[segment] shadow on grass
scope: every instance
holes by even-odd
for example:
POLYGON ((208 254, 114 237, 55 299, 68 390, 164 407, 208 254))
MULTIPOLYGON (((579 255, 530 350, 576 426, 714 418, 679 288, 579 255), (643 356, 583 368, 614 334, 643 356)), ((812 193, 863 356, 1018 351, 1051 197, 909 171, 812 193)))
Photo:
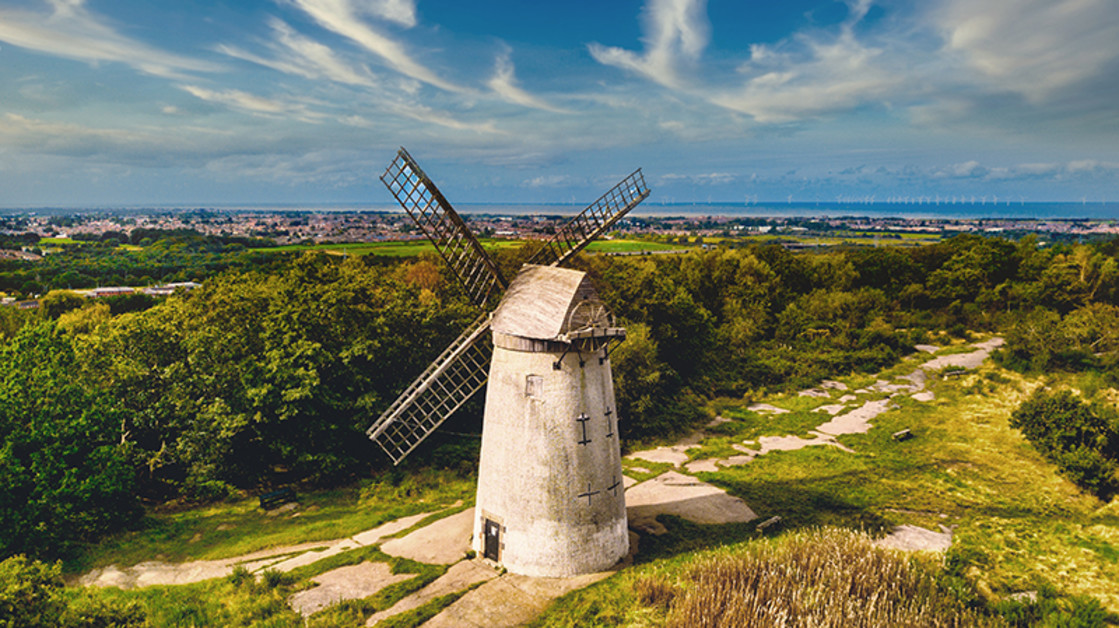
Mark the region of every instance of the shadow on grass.
MULTIPOLYGON (((635 563, 640 564, 689 552, 716 548, 795 529, 832 526, 867 532, 875 536, 884 534, 891 526, 888 521, 865 506, 846 499, 828 487, 812 486, 817 480, 798 481, 753 481, 745 483, 723 481, 724 485, 732 484, 731 493, 743 498, 752 506, 757 502, 764 502, 763 517, 749 522, 711 525, 698 524, 674 515, 660 515, 655 519, 668 530, 660 535, 642 534, 635 563), (771 514, 779 514, 781 519, 776 525, 767 529, 766 533, 758 531, 758 524, 771 514), (750 484, 745 489, 739 484, 750 484)), ((844 475, 858 477, 862 473, 849 473, 844 475)))

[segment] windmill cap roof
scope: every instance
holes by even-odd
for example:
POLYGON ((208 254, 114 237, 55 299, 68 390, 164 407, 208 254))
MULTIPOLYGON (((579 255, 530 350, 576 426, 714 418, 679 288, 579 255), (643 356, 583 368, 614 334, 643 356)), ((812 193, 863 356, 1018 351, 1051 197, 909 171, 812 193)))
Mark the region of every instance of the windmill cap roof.
POLYGON ((528 338, 551 340, 558 338, 567 331, 566 326, 572 309, 581 301, 599 298, 585 272, 549 266, 525 265, 510 285, 494 313, 490 326, 495 332, 528 338))

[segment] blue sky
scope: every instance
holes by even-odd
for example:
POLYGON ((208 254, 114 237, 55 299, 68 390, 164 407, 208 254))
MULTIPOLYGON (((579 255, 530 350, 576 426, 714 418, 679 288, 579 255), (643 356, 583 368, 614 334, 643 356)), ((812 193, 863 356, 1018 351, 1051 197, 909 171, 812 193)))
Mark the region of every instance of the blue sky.
POLYGON ((0 207, 168 204, 390 203, 377 177, 400 144, 408 147, 453 202, 588 202, 634 168, 643 167, 657 202, 886 200, 917 197, 1119 201, 1119 13, 1114 0, 792 0, 784 2, 733 0, 564 1, 340 0, 0 0, 0 207))

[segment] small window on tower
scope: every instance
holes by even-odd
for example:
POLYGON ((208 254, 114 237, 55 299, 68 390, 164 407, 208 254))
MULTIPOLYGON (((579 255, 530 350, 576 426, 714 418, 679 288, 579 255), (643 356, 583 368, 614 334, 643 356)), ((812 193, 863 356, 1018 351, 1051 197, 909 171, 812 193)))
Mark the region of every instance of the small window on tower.
POLYGON ((525 395, 531 397, 540 397, 543 393, 543 377, 538 375, 527 375, 526 380, 526 384, 525 395))

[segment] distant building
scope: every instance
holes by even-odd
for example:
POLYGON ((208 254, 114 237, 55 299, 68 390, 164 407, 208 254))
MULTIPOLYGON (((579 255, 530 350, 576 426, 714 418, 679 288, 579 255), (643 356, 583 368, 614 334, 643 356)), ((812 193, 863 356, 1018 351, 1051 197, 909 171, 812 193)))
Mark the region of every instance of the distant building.
POLYGON ((201 286, 201 284, 191 281, 186 282, 176 282, 155 286, 148 287, 143 290, 144 294, 155 296, 168 296, 172 294, 177 290, 189 291, 201 286))
POLYGON ((135 294, 136 290, 134 287, 119 286, 113 287, 100 287, 92 289, 87 293, 87 297, 92 298, 99 298, 131 294, 135 294))

